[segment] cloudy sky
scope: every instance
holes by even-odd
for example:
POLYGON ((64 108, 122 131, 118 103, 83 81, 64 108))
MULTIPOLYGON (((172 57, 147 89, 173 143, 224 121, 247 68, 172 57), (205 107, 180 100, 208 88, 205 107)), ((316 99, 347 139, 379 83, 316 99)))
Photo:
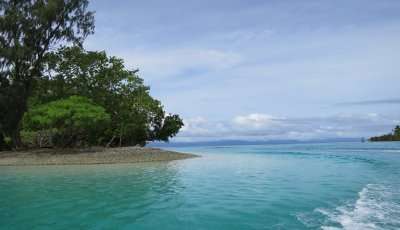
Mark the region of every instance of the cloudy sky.
POLYGON ((151 88, 152 95, 162 101, 167 111, 180 114, 184 119, 186 125, 175 141, 187 141, 229 139, 262 140, 289 139, 311 139, 345 137, 362 137, 389 132, 394 125, 400 122, 400 1, 396 0, 195 0, 173 0, 119 1, 97 0, 91 2, 90 8, 96 11, 96 33, 87 39, 85 46, 90 50, 106 50, 108 54, 123 58, 129 68, 140 68, 140 75, 151 88))

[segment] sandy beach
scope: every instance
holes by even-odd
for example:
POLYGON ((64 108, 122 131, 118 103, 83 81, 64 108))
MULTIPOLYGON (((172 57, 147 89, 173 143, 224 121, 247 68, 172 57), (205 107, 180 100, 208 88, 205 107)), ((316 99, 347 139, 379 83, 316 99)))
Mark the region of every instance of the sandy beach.
POLYGON ((96 148, 84 149, 41 149, 25 151, 16 151, 0 152, 0 166, 13 166, 36 165, 75 165, 98 164, 109 164, 132 163, 162 161, 170 161, 197 157, 196 155, 171 151, 163 150, 157 148, 139 147, 106 148, 101 148, 97 147, 96 148))

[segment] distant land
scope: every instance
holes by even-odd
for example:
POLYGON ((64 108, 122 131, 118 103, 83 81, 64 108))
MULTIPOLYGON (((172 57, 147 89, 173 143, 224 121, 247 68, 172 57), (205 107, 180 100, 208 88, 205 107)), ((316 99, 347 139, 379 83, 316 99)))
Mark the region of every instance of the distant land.
POLYGON ((278 144, 296 144, 319 143, 323 143, 346 142, 360 142, 362 138, 334 138, 332 139, 327 139, 305 140, 270 140, 266 141, 234 140, 219 140, 215 141, 183 142, 171 142, 167 143, 159 142, 149 143, 148 146, 155 147, 185 147, 208 146, 222 146, 245 145, 255 145, 278 144))
POLYGON ((391 131, 393 132, 384 135, 372 137, 368 140, 375 142, 382 141, 400 141, 400 126, 398 125, 391 131))

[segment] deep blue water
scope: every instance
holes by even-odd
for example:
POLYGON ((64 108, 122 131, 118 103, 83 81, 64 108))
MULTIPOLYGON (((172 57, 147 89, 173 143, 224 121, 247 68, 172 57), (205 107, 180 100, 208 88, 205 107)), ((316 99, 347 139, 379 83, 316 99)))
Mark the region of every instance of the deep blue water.
POLYGON ((329 144, 301 144, 179 148, 173 148, 178 151, 197 153, 203 157, 193 159, 163 163, 80 166, 0 167, 0 229, 7 229, 269 229, 400 229, 400 143, 331 143, 329 144))

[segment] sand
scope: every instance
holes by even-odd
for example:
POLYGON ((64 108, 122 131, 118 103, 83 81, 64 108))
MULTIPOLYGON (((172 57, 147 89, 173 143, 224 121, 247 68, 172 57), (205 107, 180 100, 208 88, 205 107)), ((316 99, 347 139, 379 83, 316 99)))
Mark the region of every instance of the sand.
POLYGON ((186 159, 188 158, 199 157, 195 155, 164 150, 156 148, 140 147, 105 148, 95 147, 97 148, 83 149, 41 149, 25 151, 12 151, 0 152, 0 166, 48 165, 78 165, 101 164, 139 163, 140 162, 168 161, 186 159))

